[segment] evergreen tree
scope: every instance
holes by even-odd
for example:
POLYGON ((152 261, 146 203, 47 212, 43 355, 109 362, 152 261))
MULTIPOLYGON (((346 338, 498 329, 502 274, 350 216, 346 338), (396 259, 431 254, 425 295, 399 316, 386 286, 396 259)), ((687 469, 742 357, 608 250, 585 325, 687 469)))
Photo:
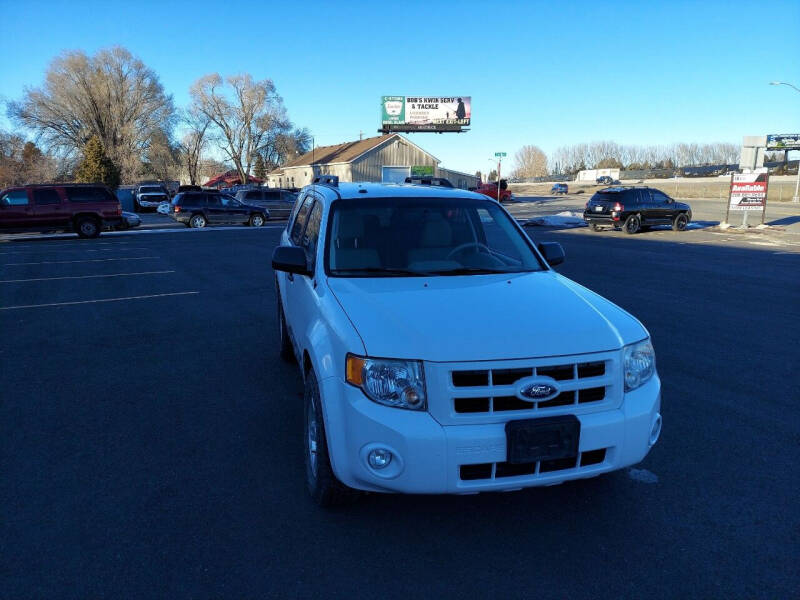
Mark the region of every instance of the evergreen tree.
POLYGON ((254 167, 254 176, 259 179, 264 180, 266 177, 266 166, 263 157, 259 152, 256 156, 254 167))
POLYGON ((84 149, 84 157, 75 174, 75 181, 81 183, 102 183, 115 190, 120 185, 120 172, 118 168, 106 154, 102 142, 98 136, 93 136, 87 143, 84 149))

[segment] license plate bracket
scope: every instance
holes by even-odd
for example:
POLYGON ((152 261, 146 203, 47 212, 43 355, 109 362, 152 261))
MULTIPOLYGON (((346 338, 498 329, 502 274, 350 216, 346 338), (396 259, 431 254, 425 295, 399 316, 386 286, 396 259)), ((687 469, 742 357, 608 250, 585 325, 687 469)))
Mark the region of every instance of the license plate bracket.
POLYGON ((507 423, 505 427, 507 442, 507 462, 514 464, 520 464, 548 460, 577 457, 580 437, 580 420, 574 415, 561 415, 552 417, 511 421, 507 423))

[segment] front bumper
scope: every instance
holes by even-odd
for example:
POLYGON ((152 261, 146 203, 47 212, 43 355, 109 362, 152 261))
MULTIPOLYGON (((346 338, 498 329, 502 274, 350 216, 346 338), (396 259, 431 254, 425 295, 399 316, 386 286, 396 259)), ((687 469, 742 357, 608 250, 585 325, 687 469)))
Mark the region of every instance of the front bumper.
MULTIPOLYGON (((505 423, 442 426, 430 413, 396 409, 379 405, 367 399, 361 391, 334 377, 320 381, 332 466, 338 478, 349 487, 370 491, 416 493, 466 493, 507 490, 561 483, 567 480, 591 477, 639 463, 651 449, 651 434, 657 420, 660 425, 660 381, 657 375, 642 387, 626 394, 619 408, 578 415, 581 425, 579 456, 572 467, 513 476, 498 476, 500 467, 491 467, 491 476, 472 480, 462 479, 461 465, 506 464, 505 423), (367 455, 372 448, 388 448, 394 457, 389 467, 377 471, 368 465, 367 455), (603 458, 581 467, 582 455, 603 458)), ((570 414, 569 409, 554 414, 570 414)))

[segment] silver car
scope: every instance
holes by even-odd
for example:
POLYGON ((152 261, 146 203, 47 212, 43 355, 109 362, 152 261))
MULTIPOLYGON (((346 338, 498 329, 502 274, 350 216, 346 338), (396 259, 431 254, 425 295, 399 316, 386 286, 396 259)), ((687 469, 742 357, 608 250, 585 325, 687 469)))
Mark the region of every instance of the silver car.
POLYGON ((297 194, 287 190, 263 187, 263 188, 244 190, 239 190, 235 197, 241 202, 250 205, 262 207, 268 210, 271 219, 275 219, 280 220, 288 218, 296 200, 297 194))

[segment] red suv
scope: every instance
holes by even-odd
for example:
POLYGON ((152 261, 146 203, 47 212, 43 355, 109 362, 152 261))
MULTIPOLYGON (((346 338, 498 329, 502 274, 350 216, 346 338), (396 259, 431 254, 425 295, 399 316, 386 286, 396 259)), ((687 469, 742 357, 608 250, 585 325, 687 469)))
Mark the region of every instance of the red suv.
POLYGON ((104 228, 122 224, 122 212, 119 200, 108 188, 102 185, 84 184, 53 184, 49 185, 33 185, 10 188, 0 191, 0 231, 73 231, 83 238, 96 238, 104 228))

